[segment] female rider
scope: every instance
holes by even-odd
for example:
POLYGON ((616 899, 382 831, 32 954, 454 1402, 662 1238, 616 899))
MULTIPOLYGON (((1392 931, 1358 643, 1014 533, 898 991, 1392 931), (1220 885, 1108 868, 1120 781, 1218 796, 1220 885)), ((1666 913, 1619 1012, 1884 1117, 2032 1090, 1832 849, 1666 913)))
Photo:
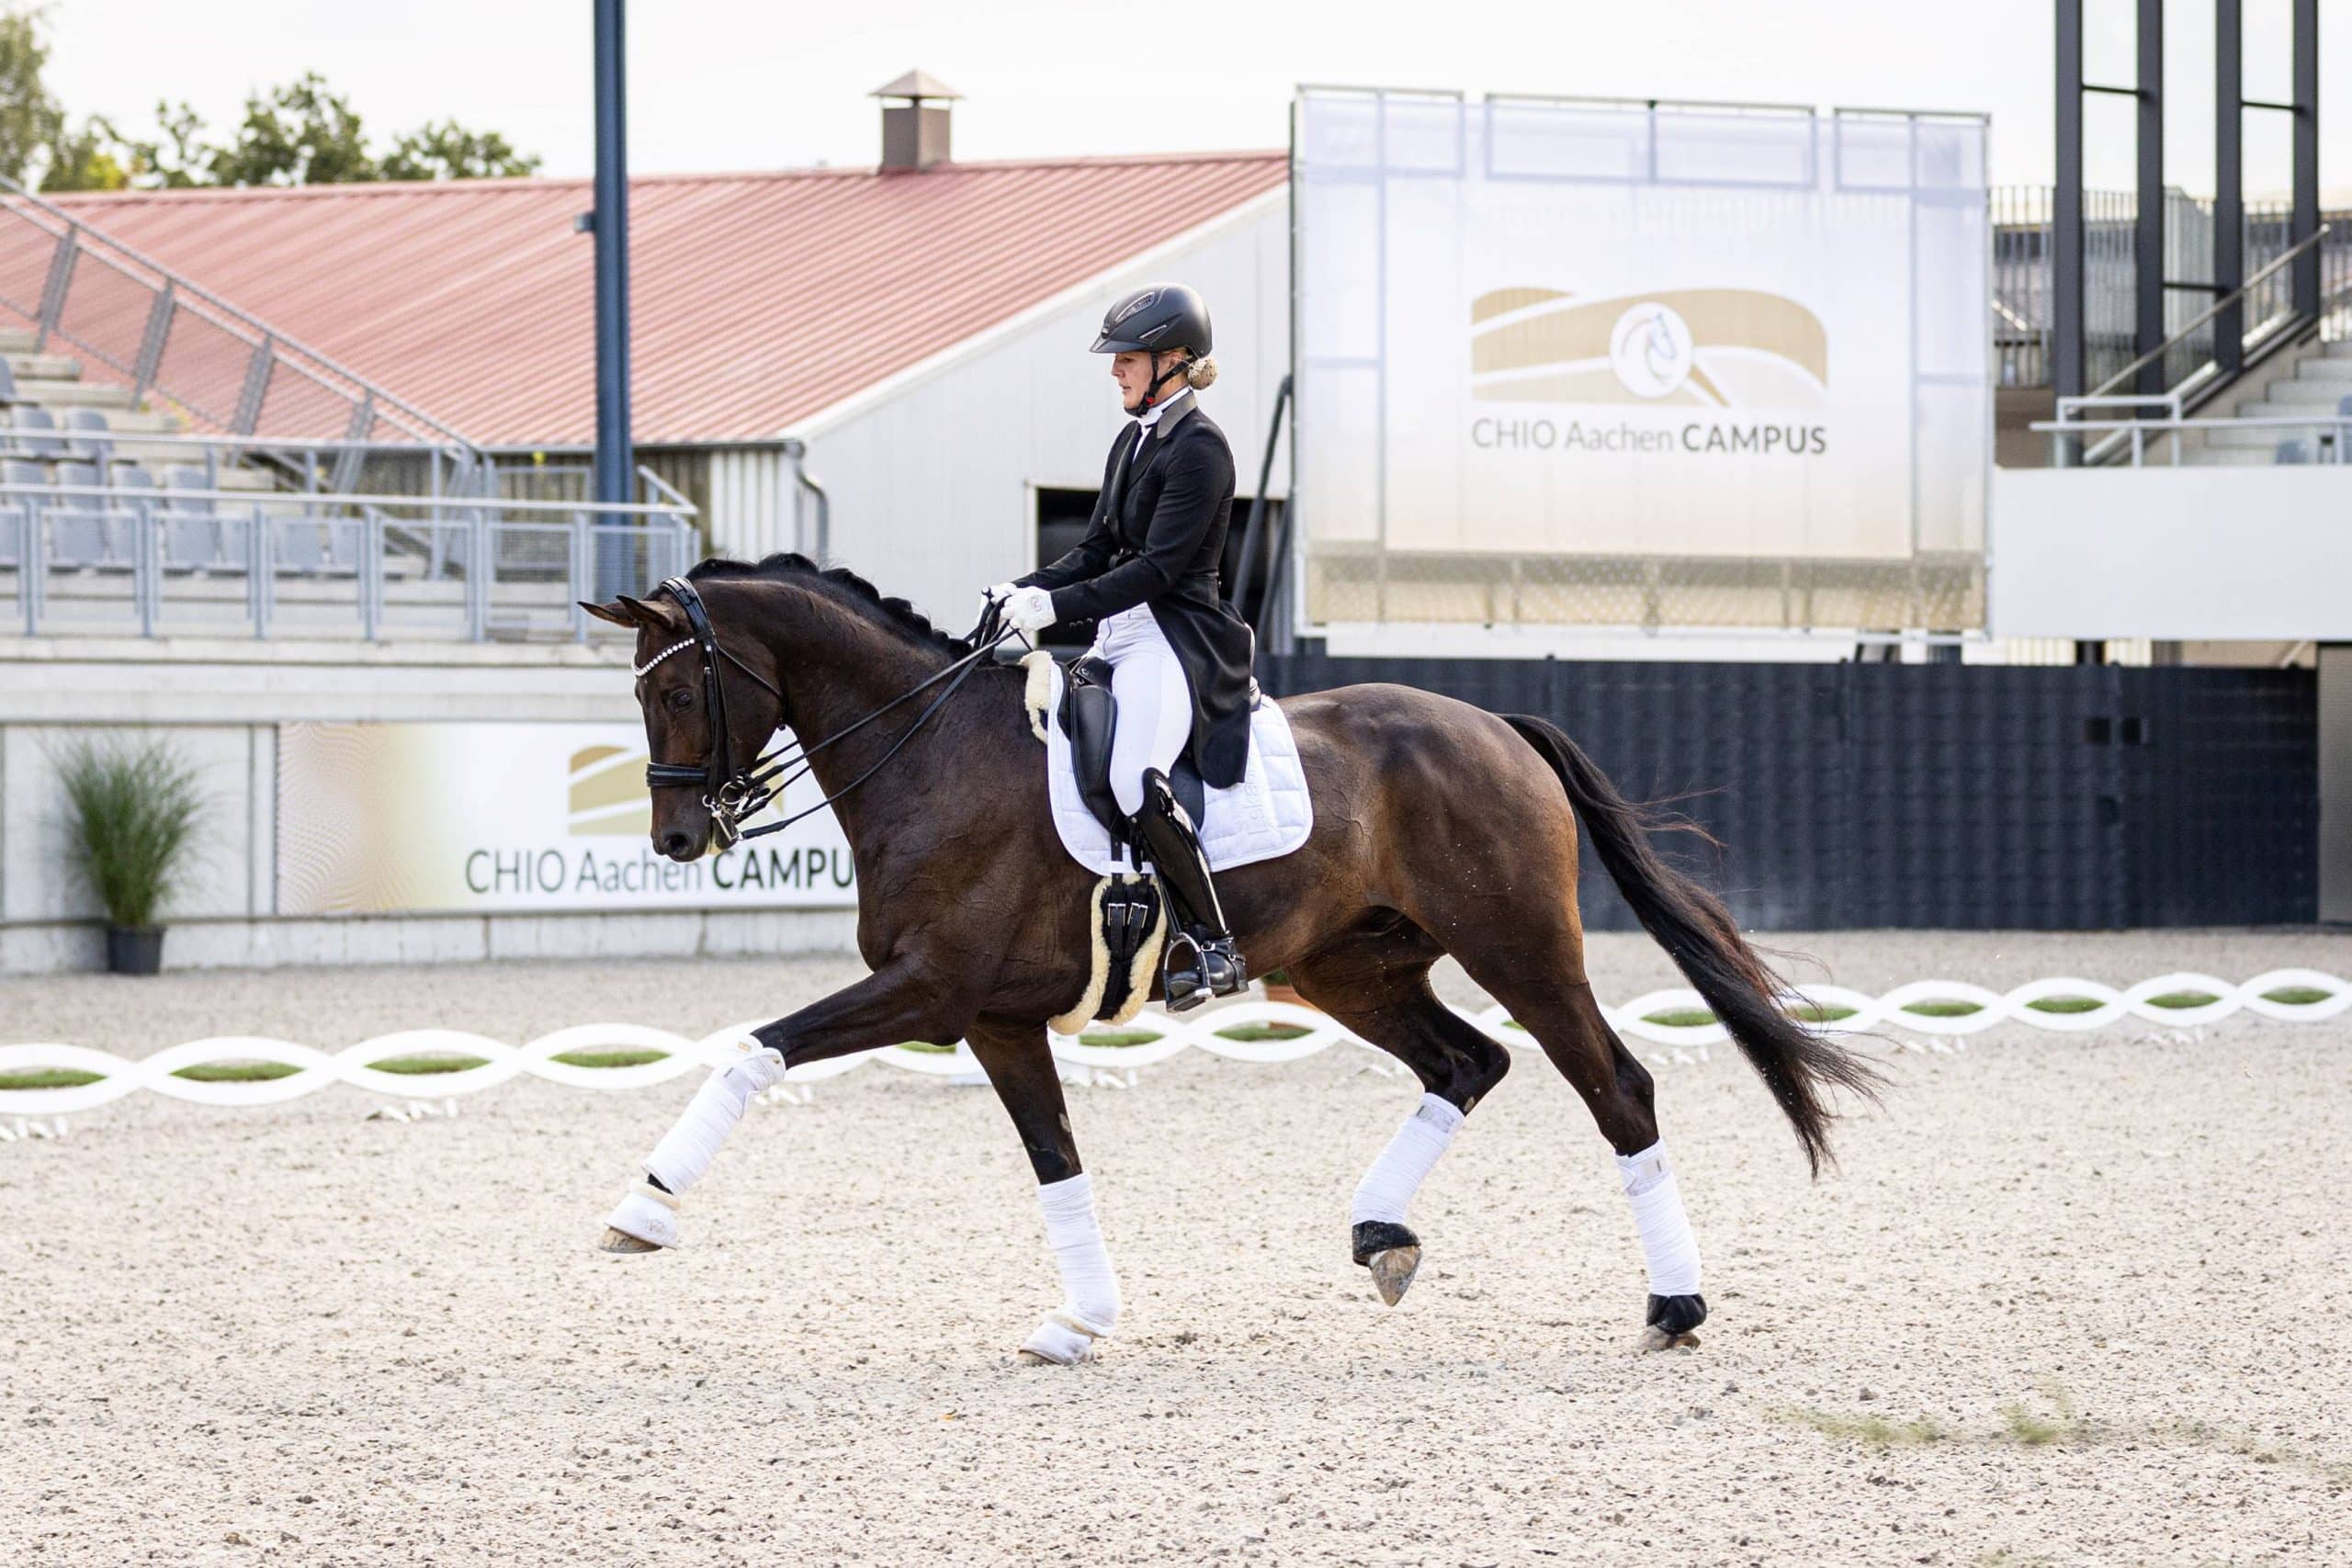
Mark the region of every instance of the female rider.
POLYGON ((1109 355, 1129 424, 1113 441, 1097 504, 1082 540, 1062 558, 985 593, 1011 626, 1028 634, 1057 623, 1100 622, 1091 652, 1113 665, 1117 715, 1109 784, 1155 869, 1172 912, 1165 971, 1167 1007, 1172 1013, 1245 987, 1248 975, 1225 921, 1194 825, 1170 792, 1166 777, 1188 745, 1205 785, 1223 788, 1241 782, 1248 754, 1253 636, 1221 593, 1220 567, 1235 489, 1229 445, 1193 395, 1216 379, 1209 316, 1197 293, 1183 286, 1161 285, 1138 290, 1113 305, 1091 352, 1109 355))

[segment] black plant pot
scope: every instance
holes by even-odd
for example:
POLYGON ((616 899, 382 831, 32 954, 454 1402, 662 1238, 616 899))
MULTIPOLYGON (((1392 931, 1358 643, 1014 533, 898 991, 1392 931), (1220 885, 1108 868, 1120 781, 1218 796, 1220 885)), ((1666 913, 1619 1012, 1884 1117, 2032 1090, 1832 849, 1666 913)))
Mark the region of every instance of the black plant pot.
POLYGON ((110 925, 107 929, 107 966, 110 972, 123 975, 153 976, 160 972, 165 931, 160 927, 128 928, 110 925))

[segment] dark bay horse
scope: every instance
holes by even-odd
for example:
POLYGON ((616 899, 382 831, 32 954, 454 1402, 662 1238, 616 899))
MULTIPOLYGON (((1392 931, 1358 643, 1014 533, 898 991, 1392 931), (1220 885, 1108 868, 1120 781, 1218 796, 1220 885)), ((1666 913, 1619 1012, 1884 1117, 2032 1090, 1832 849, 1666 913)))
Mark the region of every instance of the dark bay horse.
MULTIPOLYGON (((1510 1052, 1442 1005, 1429 982, 1432 964, 1448 953, 1530 1032, 1584 1100, 1620 1162, 1661 1146, 1650 1077, 1606 1023, 1587 979, 1577 897, 1579 817, 1600 857, 1647 931, 1661 942, 1770 1087, 1816 1171, 1826 1156, 1830 1089, 1871 1090, 1872 1073, 1856 1055, 1789 1018, 1786 994, 1713 895, 1653 852, 1651 814, 1628 801, 1562 731, 1540 718, 1498 716, 1442 695, 1385 684, 1352 686, 1283 701, 1315 802, 1312 838, 1290 856, 1219 874, 1221 897, 1252 975, 1284 968, 1303 995, 1354 1032, 1397 1056, 1452 1112, 1444 1135, 1504 1078, 1510 1052)), ((1065 854, 1051 823, 1043 755, 1025 721, 1021 674, 984 663, 872 782, 834 807, 855 863, 865 979, 760 1029, 742 1049, 765 1072, 908 1041, 969 1043, 1019 1133, 1040 1183, 1064 1182, 1082 1171, 1045 1022, 1070 1008, 1087 985, 1093 877, 1065 854)), ((588 607, 603 619, 638 630, 639 684, 651 758, 690 778, 720 747, 729 768, 744 768, 779 728, 812 746, 947 669, 971 649, 849 572, 780 555, 755 565, 707 560, 688 576, 722 656, 714 660, 729 732, 717 735, 704 667, 686 645, 695 635, 679 601, 659 595, 588 607)), ((671 1208, 741 1112, 748 1079, 722 1066, 681 1122, 647 1196, 671 1208)), ((697 786, 656 781, 650 836, 658 852, 683 863, 707 852, 715 821, 697 786)), ((879 762, 912 722, 920 703, 852 734, 811 758, 815 780, 831 795, 879 762)), ((1392 1303, 1409 1282, 1420 1244, 1397 1220, 1354 1226, 1354 1251, 1392 1303)), ((1659 1294, 1663 1266, 1644 1221, 1652 1282, 1645 1344, 1682 1343, 1704 1314, 1690 1241, 1687 1292, 1659 1294)), ((616 1250, 648 1250, 675 1241, 674 1222, 608 1232, 616 1250)), ((1645 1200, 1627 1177, 1638 1221, 1645 1200)))

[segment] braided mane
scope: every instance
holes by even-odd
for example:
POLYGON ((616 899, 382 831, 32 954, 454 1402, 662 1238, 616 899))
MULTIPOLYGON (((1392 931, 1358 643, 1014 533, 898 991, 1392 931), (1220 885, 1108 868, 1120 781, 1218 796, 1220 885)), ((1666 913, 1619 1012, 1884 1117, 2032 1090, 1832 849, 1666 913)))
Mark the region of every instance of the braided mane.
POLYGON ((811 559, 796 552, 780 552, 767 556, 756 564, 721 558, 707 558, 685 573, 689 581, 721 580, 793 581, 816 586, 834 601, 899 633, 921 645, 940 652, 960 654, 969 650, 966 642, 939 629, 904 598, 886 596, 867 580, 845 567, 820 568, 811 559))

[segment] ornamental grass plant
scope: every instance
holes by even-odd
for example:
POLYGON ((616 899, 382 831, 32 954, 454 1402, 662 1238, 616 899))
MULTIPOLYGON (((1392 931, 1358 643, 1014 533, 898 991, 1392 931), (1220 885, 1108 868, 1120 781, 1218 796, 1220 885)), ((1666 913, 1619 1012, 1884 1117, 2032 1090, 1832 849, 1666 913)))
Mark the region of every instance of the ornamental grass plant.
POLYGON ((125 931, 153 928, 157 911, 181 885, 190 863, 193 835, 204 814, 205 801, 196 771, 168 741, 79 741, 65 750, 57 761, 67 798, 74 861, 96 894, 110 925, 125 931))

